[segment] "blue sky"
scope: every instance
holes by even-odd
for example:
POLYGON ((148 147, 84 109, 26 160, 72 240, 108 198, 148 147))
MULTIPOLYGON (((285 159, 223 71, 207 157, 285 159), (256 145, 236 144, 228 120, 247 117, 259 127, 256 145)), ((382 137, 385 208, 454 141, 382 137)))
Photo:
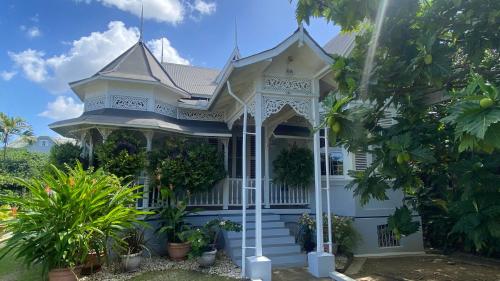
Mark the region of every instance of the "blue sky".
MULTIPOLYGON (((0 6, 0 111, 12 116, 21 116, 32 124, 36 135, 56 135, 46 126, 55 121, 79 115, 82 109, 81 102, 67 86, 68 82, 84 78, 94 73, 137 41, 139 34, 141 1, 144 6, 144 18, 143 33, 144 39, 155 54, 159 54, 162 36, 164 41, 165 61, 211 67, 220 69, 226 61, 234 45, 234 24, 236 19, 238 30, 238 44, 242 55, 246 56, 273 47, 292 33, 298 27, 294 15, 294 5, 287 0, 81 0, 14 1, 2 0, 0 6)), ((317 42, 322 45, 339 32, 338 28, 322 20, 314 20, 306 28, 317 42)))

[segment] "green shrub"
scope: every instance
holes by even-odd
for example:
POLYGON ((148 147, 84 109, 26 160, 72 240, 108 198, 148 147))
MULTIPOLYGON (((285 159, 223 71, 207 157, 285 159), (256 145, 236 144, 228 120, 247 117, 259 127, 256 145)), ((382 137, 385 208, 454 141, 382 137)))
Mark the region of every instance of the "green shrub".
POLYGON ((0 190, 6 190, 6 189, 19 191, 21 187, 12 180, 13 177, 19 177, 27 179, 34 177, 38 177, 44 170, 47 164, 47 155, 40 153, 30 152, 24 149, 7 149, 7 156, 5 160, 0 161, 0 190))
POLYGON ((172 187, 178 196, 183 196, 187 193, 195 193, 209 190, 219 181, 225 177, 226 173, 224 166, 223 155, 217 151, 215 147, 205 142, 194 140, 169 138, 161 149, 152 152, 150 158, 150 170, 154 174, 154 178, 159 179, 161 186, 166 187, 172 187))
POLYGON ((105 142, 96 148, 96 154, 99 164, 104 170, 123 178, 131 176, 137 176, 145 166, 146 156, 144 145, 140 140, 140 136, 133 132, 123 131, 115 131, 109 136, 105 142))
POLYGON ((72 166, 76 165, 77 161, 83 163, 84 167, 87 166, 87 158, 81 157, 82 149, 80 146, 72 143, 65 143, 63 144, 58 144, 52 147, 50 151, 49 158, 49 163, 50 163, 61 169, 65 167, 65 164, 72 166))
POLYGON ((100 169, 96 171, 84 170, 80 163, 76 167, 65 172, 54 166, 50 166, 50 171, 43 173, 40 177, 27 180, 19 178, 14 179, 18 184, 25 187, 28 191, 27 195, 22 197, 6 195, 0 196, 0 200, 19 207, 16 219, 6 222, 6 230, 12 233, 12 237, 5 242, 4 246, 0 251, 2 258, 10 254, 21 260, 28 265, 41 264, 45 272, 55 268, 73 267, 82 264, 89 252, 102 248, 106 249, 106 241, 120 239, 119 234, 123 229, 133 227, 138 221, 138 216, 148 214, 135 209, 135 201, 142 196, 137 191, 141 186, 131 187, 127 185, 122 185, 117 177, 109 174, 100 169))
POLYGON ((275 180, 289 186, 306 186, 312 181, 314 170, 313 159, 313 155, 310 149, 299 147, 294 144, 290 149, 283 149, 278 156, 273 162, 275 176, 275 180))
POLYGON ((191 249, 190 256, 201 256, 203 252, 215 250, 217 241, 222 230, 240 232, 242 228, 240 224, 233 222, 229 220, 213 219, 201 227, 195 229, 189 234, 188 240, 191 244, 191 249))
MULTIPOLYGON (((333 241, 335 245, 339 248, 337 249, 338 253, 347 254, 352 254, 357 245, 361 238, 360 234, 356 230, 353 225, 354 219, 350 217, 332 215, 332 227, 333 241)), ((324 240, 327 241, 328 237, 328 221, 327 214, 323 214, 323 220, 324 240)))

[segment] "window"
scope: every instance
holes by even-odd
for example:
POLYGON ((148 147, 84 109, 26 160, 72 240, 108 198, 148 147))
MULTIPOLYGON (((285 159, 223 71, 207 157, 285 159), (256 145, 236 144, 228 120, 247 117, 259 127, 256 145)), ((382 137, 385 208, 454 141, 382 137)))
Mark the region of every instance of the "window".
POLYGON ((400 240, 396 238, 396 237, 393 231, 389 230, 388 224, 383 224, 385 225, 379 225, 377 226, 378 246, 382 248, 391 247, 396 247, 400 246, 400 240))
POLYGON ((49 146, 48 145, 48 141, 46 140, 41 140, 40 142, 40 146, 45 147, 49 146))
MULTIPOLYGON (((336 147, 330 147, 328 150, 329 155, 328 160, 329 158, 329 174, 327 175, 344 175, 343 170, 344 172, 343 165, 343 156, 342 151, 340 148, 336 147)), ((322 147, 321 156, 321 175, 326 175, 325 150, 322 147)))
MULTIPOLYGON (((247 153, 247 178, 255 178, 255 136, 251 135, 247 135, 247 148, 245 152, 247 153)), ((242 177, 242 157, 243 153, 242 148, 242 143, 243 139, 241 136, 233 137, 233 140, 236 140, 235 143, 236 144, 234 161, 236 162, 235 164, 236 172, 234 176, 239 178, 242 177)))

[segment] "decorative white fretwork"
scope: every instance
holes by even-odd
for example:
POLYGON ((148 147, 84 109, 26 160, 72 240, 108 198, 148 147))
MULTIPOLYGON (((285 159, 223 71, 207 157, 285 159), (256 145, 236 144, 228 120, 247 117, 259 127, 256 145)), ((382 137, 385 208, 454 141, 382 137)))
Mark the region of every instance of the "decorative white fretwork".
POLYGON ((174 106, 164 102, 157 100, 155 102, 155 112, 160 114, 174 118, 177 118, 177 108, 174 106))
POLYGON ((267 118, 273 114, 277 113, 286 105, 290 105, 296 113, 304 117, 313 125, 313 120, 311 112, 311 101, 309 98, 305 98, 289 96, 263 96, 263 121, 267 118))
POLYGON ((247 113, 254 117, 255 115, 255 102, 253 99, 249 104, 248 102, 247 109, 247 113))
POLYGON ((205 121, 224 121, 225 117, 225 115, 223 111, 214 111, 216 112, 206 111, 193 110, 183 109, 178 109, 178 119, 194 120, 205 121))
POLYGON ((140 110, 147 111, 148 105, 148 98, 139 97, 125 96, 117 95, 113 95, 111 101, 111 107, 114 108, 121 109, 136 110, 140 110))
POLYGON ((91 111, 100 109, 105 108, 105 97, 103 96, 98 96, 100 97, 87 98, 85 99, 84 108, 85 111, 91 111))
POLYGON ((308 95, 312 95, 312 80, 308 79, 295 78, 291 77, 267 76, 262 77, 264 81, 263 85, 263 89, 266 90, 282 92, 289 93, 291 92, 304 94, 308 95))

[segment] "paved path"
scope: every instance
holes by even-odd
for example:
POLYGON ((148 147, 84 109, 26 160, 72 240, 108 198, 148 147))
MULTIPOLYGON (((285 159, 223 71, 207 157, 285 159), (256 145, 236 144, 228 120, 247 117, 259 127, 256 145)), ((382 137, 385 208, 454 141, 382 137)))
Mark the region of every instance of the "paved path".
POLYGON ((294 267, 296 268, 284 268, 274 269, 273 272, 272 280, 275 281, 328 281, 332 281, 332 279, 328 278, 316 278, 309 274, 309 273, 305 267, 298 268, 294 267))

